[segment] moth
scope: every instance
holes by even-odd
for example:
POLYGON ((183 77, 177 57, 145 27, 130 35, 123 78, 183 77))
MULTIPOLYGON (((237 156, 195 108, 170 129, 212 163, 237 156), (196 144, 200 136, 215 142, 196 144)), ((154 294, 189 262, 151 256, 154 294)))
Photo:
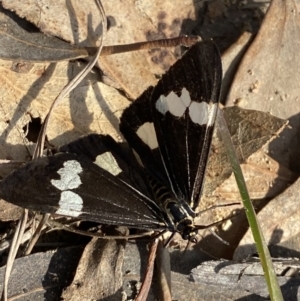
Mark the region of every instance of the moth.
POLYGON ((58 154, 33 160, 10 174, 0 182, 0 197, 9 202, 22 207, 37 211, 79 218, 83 220, 95 221, 103 224, 116 225, 149 230, 179 232, 184 239, 191 239, 198 227, 194 223, 195 211, 200 201, 203 182, 218 106, 222 75, 222 70, 220 54, 215 44, 210 40, 196 43, 164 74, 155 87, 150 87, 124 111, 120 121, 120 130, 129 145, 124 145, 116 142, 110 136, 93 134, 82 138, 60 148, 58 154))

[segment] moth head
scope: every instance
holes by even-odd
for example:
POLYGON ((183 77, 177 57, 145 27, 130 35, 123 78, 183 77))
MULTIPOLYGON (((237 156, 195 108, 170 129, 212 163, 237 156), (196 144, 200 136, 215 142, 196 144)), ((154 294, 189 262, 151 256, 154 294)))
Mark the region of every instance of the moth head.
POLYGON ((192 242, 193 242, 196 235, 196 229, 192 217, 189 216, 178 222, 176 229, 177 227, 177 230, 181 235, 184 240, 188 240, 192 242))

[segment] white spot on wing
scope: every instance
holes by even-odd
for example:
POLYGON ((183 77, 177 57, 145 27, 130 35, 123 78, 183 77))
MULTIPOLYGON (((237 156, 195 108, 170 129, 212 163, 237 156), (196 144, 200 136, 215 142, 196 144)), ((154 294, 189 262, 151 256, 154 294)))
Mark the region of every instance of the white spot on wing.
POLYGON ((154 149, 158 148, 158 145, 157 138, 154 126, 154 124, 149 122, 147 122, 140 127, 139 128, 136 133, 141 140, 147 145, 149 146, 151 150, 154 149))
POLYGON ((190 104, 191 103, 191 99, 188 91, 184 88, 183 89, 181 95, 182 96, 177 96, 172 90, 166 97, 162 94, 158 100, 157 100, 156 104, 156 108, 160 113, 164 114, 169 111, 172 115, 179 117, 181 117, 184 113, 186 109, 190 104))
POLYGON ((52 185, 62 191, 60 198, 59 204, 59 208, 56 212, 56 214, 65 215, 74 217, 78 217, 81 213, 83 202, 82 198, 77 194, 69 190, 74 189, 79 187, 82 183, 80 178, 79 173, 83 171, 80 163, 74 160, 70 160, 65 162, 63 167, 56 172, 61 175, 61 180, 51 180, 52 185))
POLYGON ((83 201, 81 197, 75 193, 71 191, 64 191, 61 193, 61 197, 59 203, 59 208, 56 212, 56 214, 63 215, 71 216, 73 217, 77 217, 82 213, 81 210, 83 206, 83 201))
POLYGON ((190 117, 193 122, 198 124, 201 125, 207 124, 208 116, 208 104, 205 102, 196 103, 198 102, 192 102, 189 108, 189 113, 190 117))
POLYGON ((122 171, 119 166, 116 160, 113 155, 109 152, 106 152, 102 154, 97 156, 95 161, 94 163, 96 164, 113 175, 115 176, 121 173, 122 171))
POLYGON ((191 101, 190 95, 187 89, 185 87, 184 89, 183 87, 182 92, 180 97, 182 101, 186 108, 187 107, 190 105, 191 101))
POLYGON ((82 172, 82 168, 79 162, 78 162, 74 160, 69 160, 71 161, 67 161, 64 163, 64 167, 58 170, 57 173, 60 174, 61 178, 60 180, 51 180, 52 185, 59 189, 59 190, 64 191, 70 189, 74 189, 79 187, 82 183, 78 174, 82 172))
POLYGON ((179 118, 183 116, 187 109, 189 110, 189 114, 192 121, 197 124, 202 125, 212 126, 214 123, 218 105, 210 102, 203 101, 201 102, 191 101, 190 95, 187 89, 183 87, 182 91, 181 96, 177 96, 172 90, 166 97, 162 94, 156 102, 156 109, 164 115, 168 112, 175 116, 179 118))
POLYGON ((214 125, 216 113, 217 112, 218 104, 214 104, 205 102, 204 101, 199 103, 193 101, 190 106, 189 109, 189 114, 192 121, 200 125, 207 125, 207 127, 214 125))

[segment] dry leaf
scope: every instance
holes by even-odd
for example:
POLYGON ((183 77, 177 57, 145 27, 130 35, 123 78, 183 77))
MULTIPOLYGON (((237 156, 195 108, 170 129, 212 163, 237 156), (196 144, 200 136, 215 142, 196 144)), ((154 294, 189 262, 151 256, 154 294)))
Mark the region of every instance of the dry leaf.
POLYGON ((14 221, 19 220, 24 209, 7 202, 3 201, 5 200, 0 200, 0 220, 3 222, 10 221, 14 221))
MULTIPOLYGON (((258 150, 268 142, 275 138, 277 134, 281 131, 286 124, 286 121, 266 113, 252 110, 244 110, 238 107, 229 107, 224 109, 224 114, 232 139, 237 155, 242 164, 247 158, 258 150)), ((225 180, 230 176, 232 172, 230 163, 227 158, 227 154, 219 135, 216 131, 212 144, 212 149, 209 157, 205 181, 204 195, 209 195, 225 180)), ((218 123, 215 127, 218 128, 218 123)))
POLYGON ((252 33, 246 32, 239 36, 241 37, 222 54, 222 63, 223 75, 221 93, 220 101, 223 105, 227 97, 228 92, 230 89, 234 76, 242 58, 253 39, 252 33))
MULTIPOLYGON (((283 242, 299 233, 300 225, 299 199, 300 183, 298 179, 296 182, 277 197, 272 200, 266 207, 262 209, 258 215, 259 223, 267 243, 271 244, 276 244, 283 242)), ((238 248, 236 249, 234 257, 237 261, 243 259, 256 252, 256 248, 254 244, 251 231, 249 230, 242 239, 238 248)), ((300 250, 299 245, 297 248, 299 253, 300 250)))
POLYGON ((106 300, 121 300, 122 276, 122 267, 124 252, 125 240, 102 240, 94 237, 91 242, 87 245, 79 263, 75 277, 70 287, 63 292, 62 297, 66 300, 72 301, 79 300, 97 300, 111 298, 106 300))
MULTIPOLYGON (((175 37, 182 34, 182 25, 187 17, 192 20, 196 19, 198 10, 204 5, 200 2, 195 4, 193 0, 186 0, 178 2, 154 2, 129 0, 125 2, 102 1, 106 13, 110 24, 110 29, 105 39, 105 45, 124 44, 169 37, 175 37)), ((2 3, 5 8, 14 10, 19 16, 24 17, 44 32, 61 38, 77 45, 94 46, 101 33, 99 26, 101 20, 95 2, 90 0, 83 6, 81 1, 77 0, 66 2, 62 0, 56 1, 54 6, 52 2, 43 1, 42 6, 40 1, 31 1, 24 6, 23 1, 11 0, 4 0, 2 3)), ((133 99, 139 96, 148 86, 156 83, 156 74, 161 74, 166 71, 179 55, 167 49, 156 49, 149 51, 142 51, 111 56, 100 58, 100 65, 105 74, 115 81, 114 86, 122 89, 133 99)), ((191 30, 195 24, 191 23, 187 30, 191 30)))
POLYGON ((101 24, 101 16, 95 0, 86 0, 84 5, 79 1, 64 1, 30 0, 25 3, 25 2, 18 0, 4 0, 2 3, 3 7, 7 9, 12 10, 19 16, 25 19, 33 24, 43 32, 49 35, 55 36, 77 45, 91 46, 95 46, 95 42, 98 41, 102 34, 102 28, 98 26, 101 24))
MULTIPOLYGON (((177 2, 167 1, 163 2, 159 1, 139 1, 131 0, 122 6, 122 10, 116 10, 114 1, 104 1, 103 3, 106 13, 115 20, 115 26, 111 28, 107 35, 106 40, 107 45, 129 43, 137 42, 147 40, 152 40, 179 36, 182 32, 182 26, 184 21, 187 16, 192 20, 196 19, 198 10, 203 6, 204 3, 187 0, 177 2), (127 22, 128 18, 134 18, 134 22, 127 22)), ((179 53, 174 53, 167 49, 154 49, 149 51, 142 51, 134 53, 129 53, 121 55, 114 55, 100 59, 102 68, 104 68, 105 73, 109 74, 131 98, 135 98, 141 94, 149 85, 154 85, 157 80, 154 74, 162 74, 174 63, 175 59, 179 57, 179 53)))
MULTIPOLYGON (((64 84, 68 81, 69 75, 75 73, 72 68, 76 68, 76 64, 62 66, 58 64, 55 70, 52 65, 35 65, 21 78, 20 74, 11 72, 12 66, 3 64, 3 75, 2 80, 6 86, 5 95, 9 101, 5 105, 1 119, 2 131, 7 130, 2 136, 4 149, 3 157, 7 157, 11 152, 16 156, 21 147, 23 153, 20 157, 25 156, 26 152, 22 142, 22 128, 30 119, 27 113, 34 117, 39 117, 43 119, 51 101, 64 84), (15 141, 8 135, 14 131, 15 141), (7 121, 12 122, 7 129, 7 121), (50 82, 54 79, 54 83, 50 82)), ((132 1, 121 2, 121 9, 112 1, 103 1, 112 25, 111 30, 106 38, 108 44, 112 44, 139 41, 149 38, 176 35, 181 32, 185 21, 193 22, 202 6, 202 2, 197 2, 196 7, 191 0, 178 3, 168 2, 156 4, 148 1, 132 1), (130 19, 134 20, 131 24, 130 19)), ((111 134, 111 130, 103 127, 107 120, 112 121, 113 125, 118 125, 118 119, 109 113, 121 112, 123 108, 123 99, 118 103, 120 95, 117 91, 102 84, 98 84, 98 75, 92 74, 64 103, 56 112, 49 136, 56 145, 75 139, 78 135, 88 133, 92 130, 111 134), (99 103, 92 98, 111 100, 106 95, 107 89, 115 99, 107 106, 105 102, 99 103), (108 115, 103 123, 96 118, 101 115, 108 115), (91 105, 86 106, 85 99, 91 105), (107 110, 102 111, 104 106, 107 110)), ((68 40, 72 40, 76 22, 80 21, 80 30, 86 31, 84 35, 75 36, 75 41, 84 41, 87 35, 89 20, 95 21, 93 6, 87 5, 82 9, 82 2, 72 1, 72 10, 64 1, 48 4, 44 1, 41 7, 40 2, 36 2, 32 5, 24 5, 19 1, 10 1, 4 0, 6 6, 11 3, 10 7, 36 24, 39 28, 68 40), (51 10, 57 6, 59 8, 49 19, 45 19, 47 10, 51 10), (65 30, 65 24, 69 26, 71 30, 65 30), (70 15, 75 18, 75 23, 71 20, 70 15), (87 10, 84 14, 81 9, 87 10), (61 26, 58 22, 62 22, 61 26)), ((135 97, 149 85, 156 81, 154 74, 160 74, 177 56, 163 50, 149 53, 145 51, 128 55, 129 60, 124 56, 117 57, 116 55, 105 61, 106 73, 110 74, 118 80, 118 86, 123 88, 131 97, 135 97), (150 64, 152 59, 155 64, 150 64)), ((186 285, 186 291, 181 287, 180 293, 185 292, 185 296, 178 298, 187 300, 191 298, 199 300, 199 295, 205 300, 219 299, 221 293, 224 298, 230 299, 233 294, 227 294, 226 290, 220 292, 219 287, 214 291, 205 287, 201 287, 202 294, 192 286, 186 285)), ((254 141, 252 149, 241 150, 244 159, 255 150, 261 148, 261 144, 271 138, 261 139, 258 144, 254 141)), ((218 10, 211 7, 210 14, 216 16, 218 10)), ((217 244, 211 243, 208 249, 218 248, 217 244)), ((180 287, 182 281, 175 281, 175 288, 180 287)), ((246 139, 254 139, 249 131, 246 139)), ((267 135, 272 137, 275 133, 271 130, 267 135)), ((245 118, 241 117, 238 124, 243 123, 245 118)), ((119 138, 114 126, 112 132, 119 138)), ((255 126, 256 132, 262 126, 255 126)), ((226 12, 224 4, 221 9, 226 12)), ((240 138, 239 132, 236 137, 240 138)), ((95 25, 101 23, 96 21, 95 25)))
MULTIPOLYGON (((274 158, 284 166, 288 166, 294 171, 299 172, 299 131, 300 121, 298 111, 300 106, 299 97, 300 58, 298 49, 300 44, 299 35, 300 31, 299 6, 299 2, 291 0, 283 1, 273 0, 260 30, 253 43, 247 52, 237 73, 228 98, 229 103, 237 101, 239 106, 250 108, 256 108, 260 110, 269 111, 282 118, 289 118, 290 127, 283 131, 279 138, 270 143, 268 147, 270 156, 274 158)), ((299 227, 298 223, 299 217, 297 213, 298 203, 299 180, 280 195, 271 201, 258 215, 263 234, 274 250, 280 250, 279 243, 283 243, 288 240, 292 241, 295 237, 293 247, 294 251, 299 251, 299 227)), ((235 253, 235 259, 245 258, 256 251, 250 231, 248 230, 235 253)))
POLYGON ((76 59, 89 56, 87 52, 84 48, 78 48, 55 37, 45 35, 37 31, 35 27, 31 24, 18 17, 13 13, 0 7, 0 41, 1 45, 5 45, 5 47, 1 47, 0 52, 0 59, 19 61, 33 61, 37 62, 46 61, 50 62, 57 61, 76 59))
MULTIPOLYGON (((241 164, 242 171, 247 185, 251 200, 269 198, 273 198, 286 189, 289 185, 293 183, 297 177, 297 175, 279 164, 261 150, 248 157, 245 164, 241 164)), ((240 199, 240 195, 234 175, 232 174, 229 178, 222 183, 215 191, 213 194, 229 202, 235 202, 240 199)))
POLYGON ((293 148, 300 149, 299 141, 297 138, 300 120, 297 108, 300 108, 300 87, 299 83, 300 79, 300 54, 298 50, 300 47, 300 30, 299 13, 296 6, 297 1, 291 0, 282 1, 280 0, 273 0, 263 22, 258 34, 245 55, 237 72, 226 102, 230 105, 237 103, 240 107, 267 112, 284 119, 289 119, 290 128, 285 131, 281 134, 282 139, 274 143, 269 146, 270 154, 273 158, 285 166, 297 170, 294 161, 290 156, 296 156, 292 152, 293 148))
MULTIPOLYGON (((265 153, 261 150, 263 145, 273 140, 286 125, 286 121, 275 117, 267 113, 250 110, 244 110, 237 107, 230 107, 225 110, 225 115, 236 151, 241 162, 248 160, 256 165, 256 169, 264 180, 259 182, 256 174, 254 180, 251 174, 246 173, 246 177, 249 176, 253 182, 250 192, 251 196, 256 195, 260 191, 265 194, 270 189, 270 182, 279 184, 274 187, 273 193, 283 191, 295 178, 294 174, 285 169, 286 176, 283 181, 277 182, 279 179, 277 173, 271 173, 269 163, 265 158, 265 153), (258 151, 259 154, 254 161, 248 157, 258 151), (269 176, 269 183, 266 179, 265 175, 267 172, 269 176), (267 166, 261 167, 261 162, 265 162, 267 166)), ((224 220, 234 213, 240 213, 234 218, 214 228, 218 235, 230 245, 226 245, 211 234, 210 230, 205 230, 201 232, 201 241, 196 247, 218 258, 231 258, 236 246, 248 228, 248 224, 241 205, 241 204, 232 206, 220 207, 208 210, 195 219, 195 223, 201 225, 209 225, 215 222, 224 220)), ((227 189, 236 188, 235 180, 232 180, 231 186, 227 186, 229 180, 227 180, 232 172, 231 167, 228 161, 226 151, 223 146, 221 140, 215 139, 213 142, 211 154, 209 159, 204 188, 200 204, 198 211, 202 211, 213 206, 225 205, 232 202, 239 203, 240 197, 238 190, 236 189, 236 194, 230 195, 228 199, 217 190, 213 194, 211 193, 221 185, 227 189)), ((264 201, 255 202, 255 208, 262 208, 267 202, 264 201)), ((281 168, 277 166, 277 171, 281 168)))
MULTIPOLYGON (((0 90, 2 96, 6 101, 1 104, 0 111, 0 131, 2 134, 0 138, 1 149, 0 154, 1 158, 7 158, 17 160, 24 160, 33 149, 33 144, 26 139, 24 132, 22 128, 31 121, 31 118, 41 118, 42 121, 48 112, 51 104, 53 100, 68 81, 77 74, 80 67, 76 62, 70 63, 63 62, 55 64, 34 64, 30 70, 25 74, 15 72, 11 70, 12 63, 8 61, 0 61, 0 79, 2 83, 0 90), (24 144, 24 142, 29 148, 29 153, 24 144)), ((92 132, 109 134, 120 141, 120 135, 118 130, 119 118, 125 107, 129 106, 129 101, 116 90, 98 81, 99 77, 92 72, 56 109, 50 120, 49 128, 47 135, 50 142, 57 146, 62 145, 73 140, 81 136, 92 132)))

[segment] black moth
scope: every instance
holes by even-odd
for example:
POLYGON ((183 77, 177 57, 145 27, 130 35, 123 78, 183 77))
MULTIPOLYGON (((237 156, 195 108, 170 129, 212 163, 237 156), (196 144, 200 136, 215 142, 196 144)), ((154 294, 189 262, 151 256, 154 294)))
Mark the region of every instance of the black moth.
POLYGON ((126 139, 130 147, 117 143, 109 136, 94 134, 80 139, 60 148, 60 153, 56 155, 37 159, 16 170, 4 179, 0 185, 0 197, 7 201, 22 207, 38 211, 74 217, 99 223, 151 230, 179 232, 184 239, 190 239, 198 227, 194 225, 195 209, 199 204, 204 176, 218 105, 222 75, 221 59, 217 48, 211 40, 194 44, 169 70, 161 79, 156 86, 148 89, 131 105, 123 113, 120 123, 120 130, 126 139), (132 149, 138 154, 139 160, 137 161, 132 149))

